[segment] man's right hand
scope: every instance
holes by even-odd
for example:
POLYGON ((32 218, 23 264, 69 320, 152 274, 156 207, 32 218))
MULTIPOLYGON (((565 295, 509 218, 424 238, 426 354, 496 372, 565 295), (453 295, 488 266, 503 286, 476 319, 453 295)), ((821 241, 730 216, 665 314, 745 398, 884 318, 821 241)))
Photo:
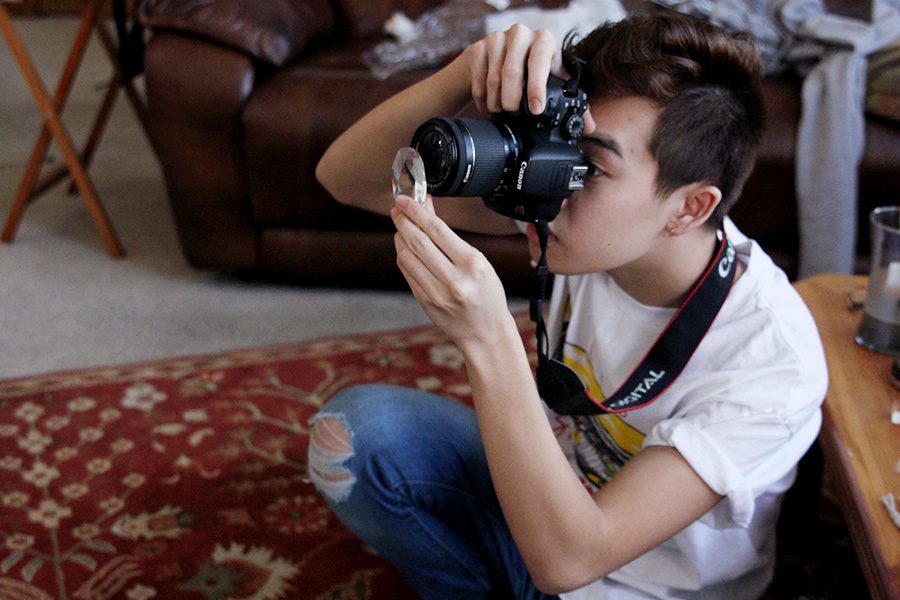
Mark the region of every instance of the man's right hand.
POLYGON ((468 47, 464 52, 464 57, 469 67, 471 78, 472 96, 478 110, 484 113, 515 112, 519 110, 526 79, 528 106, 533 115, 544 111, 547 80, 551 70, 558 71, 560 66, 559 47, 554 35, 546 30, 534 30, 517 23, 504 32, 495 32, 468 47))

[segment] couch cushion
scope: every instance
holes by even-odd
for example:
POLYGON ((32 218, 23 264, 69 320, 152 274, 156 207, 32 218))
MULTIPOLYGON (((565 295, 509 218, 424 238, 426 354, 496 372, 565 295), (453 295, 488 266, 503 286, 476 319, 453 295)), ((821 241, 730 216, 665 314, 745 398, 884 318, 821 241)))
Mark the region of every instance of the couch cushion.
MULTIPOLYGON (((246 183, 250 198, 254 221, 262 227, 293 227, 341 230, 386 226, 368 213, 337 204, 318 184, 315 177, 316 164, 330 143, 372 107, 426 76, 427 72, 416 71, 401 74, 376 86, 366 69, 324 69, 305 66, 305 61, 278 72, 256 89, 247 102, 242 115, 246 166, 246 183)), ((385 190, 390 187, 390 173, 384 173, 385 190)))
POLYGON ((264 2, 252 0, 148 0, 140 5, 139 18, 147 27, 180 31, 205 37, 248 53, 260 60, 280 66, 302 53, 309 45, 334 32, 335 24, 334 12, 328 0, 272 0, 264 2))

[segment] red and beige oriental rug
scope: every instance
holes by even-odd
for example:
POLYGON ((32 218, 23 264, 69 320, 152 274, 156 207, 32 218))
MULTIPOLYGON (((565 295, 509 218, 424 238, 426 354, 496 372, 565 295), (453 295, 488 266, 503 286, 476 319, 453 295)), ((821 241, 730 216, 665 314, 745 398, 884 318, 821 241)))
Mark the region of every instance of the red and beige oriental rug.
MULTIPOLYGON (((470 401, 462 356, 446 338, 431 327, 403 331, 329 339, 286 346, 36 376, 0 382, 0 600, 188 600, 402 600, 415 597, 393 568, 339 524, 306 479, 307 423, 323 402, 343 387, 364 382, 387 382, 414 387, 470 401)), ((818 557, 791 563, 791 573, 801 573, 801 587, 810 585, 818 557)), ((533 353, 533 328, 525 315, 517 318, 523 339, 533 353)), ((808 593, 806 597, 847 597, 808 593)))

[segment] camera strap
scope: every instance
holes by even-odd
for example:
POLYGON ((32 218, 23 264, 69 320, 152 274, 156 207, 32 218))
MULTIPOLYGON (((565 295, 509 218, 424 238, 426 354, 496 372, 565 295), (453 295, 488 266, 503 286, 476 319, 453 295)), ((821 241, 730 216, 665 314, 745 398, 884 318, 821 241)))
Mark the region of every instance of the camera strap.
POLYGON ((549 341, 543 317, 543 302, 545 297, 548 273, 546 250, 549 231, 547 221, 535 221, 542 254, 536 267, 537 289, 530 303, 530 316, 536 325, 538 361, 536 380, 540 396, 555 413, 567 415, 590 415, 628 411, 649 405, 680 375, 709 329, 725 300, 733 283, 735 271, 735 250, 721 227, 717 232, 719 243, 707 268, 642 360, 616 392, 605 398, 592 396, 576 372, 562 362, 562 349, 565 342, 565 328, 562 333, 556 358, 549 355, 549 341))

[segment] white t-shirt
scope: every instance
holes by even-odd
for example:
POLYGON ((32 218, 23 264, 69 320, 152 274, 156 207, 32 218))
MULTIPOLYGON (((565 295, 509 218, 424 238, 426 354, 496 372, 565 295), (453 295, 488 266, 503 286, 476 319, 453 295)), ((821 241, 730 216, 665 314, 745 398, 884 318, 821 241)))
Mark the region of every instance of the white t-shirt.
MULTIPOLYGON (((814 441, 821 425, 820 406, 827 388, 827 371, 820 338, 810 313, 785 276, 755 242, 749 240, 729 222, 725 229, 746 269, 733 286, 716 319, 681 375, 650 405, 623 414, 568 418, 547 411, 560 443, 571 464, 590 490, 602 485, 628 458, 647 445, 674 446, 708 485, 724 497, 710 512, 659 546, 587 587, 560 595, 565 600, 611 600, 643 598, 736 600, 759 598, 771 580, 775 556, 775 525, 783 493, 793 484, 798 461, 814 441)), ((621 385, 674 314, 674 309, 651 307, 636 302, 603 273, 556 278, 549 314, 550 348, 556 349, 567 295, 572 306, 564 349, 564 360, 573 367, 596 395, 601 389, 611 394, 621 385)))

